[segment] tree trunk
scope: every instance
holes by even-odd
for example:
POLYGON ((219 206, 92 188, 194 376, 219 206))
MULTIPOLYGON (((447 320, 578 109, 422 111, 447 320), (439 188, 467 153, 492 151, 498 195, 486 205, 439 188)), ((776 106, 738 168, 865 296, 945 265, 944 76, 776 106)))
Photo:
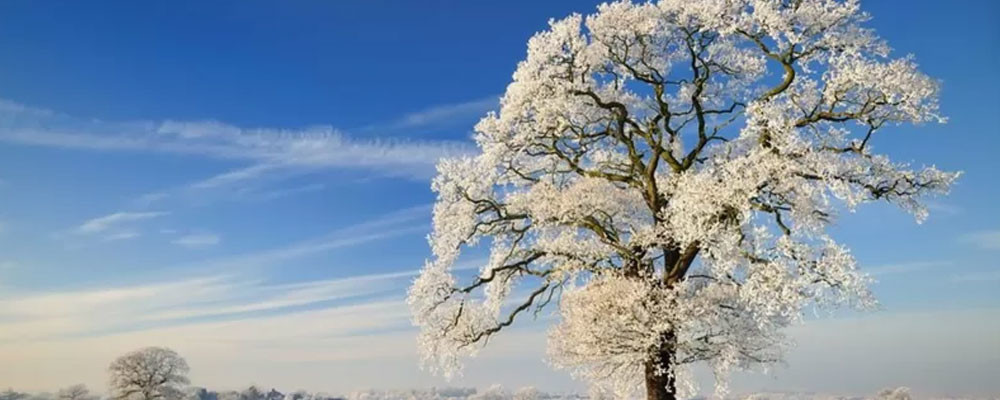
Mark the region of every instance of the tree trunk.
POLYGON ((645 367, 645 383, 647 395, 646 400, 676 400, 676 384, 674 376, 670 372, 675 360, 675 353, 674 346, 676 339, 673 332, 665 332, 663 336, 659 351, 655 353, 653 358, 646 362, 645 367))

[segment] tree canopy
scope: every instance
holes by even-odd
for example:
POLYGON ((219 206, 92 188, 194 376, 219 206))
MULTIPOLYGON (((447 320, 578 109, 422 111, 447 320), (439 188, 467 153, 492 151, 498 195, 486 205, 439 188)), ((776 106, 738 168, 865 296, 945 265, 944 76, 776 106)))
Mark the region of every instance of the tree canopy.
POLYGON ((189 382, 186 376, 189 370, 187 362, 171 349, 159 347, 148 347, 125 354, 113 361, 108 369, 110 376, 110 389, 115 400, 180 400, 184 395, 183 389, 189 382))
POLYGON ((721 391, 728 371, 779 361, 787 342, 781 330, 799 320, 805 307, 847 305, 865 308, 875 303, 850 251, 825 233, 839 213, 876 200, 894 204, 922 219, 927 215, 921 197, 946 192, 959 174, 900 163, 874 151, 873 143, 901 124, 945 123, 938 111, 938 82, 920 72, 912 56, 891 57, 889 46, 864 24, 869 18, 856 0, 665 0, 647 3, 617 2, 601 5, 592 16, 574 15, 550 22, 550 28, 529 39, 527 57, 518 64, 497 111, 486 116, 476 126, 477 155, 442 160, 432 186, 437 194, 430 244, 434 255, 410 289, 409 299, 424 365, 447 376, 459 371, 461 357, 474 354, 489 338, 513 324, 518 317, 558 302, 559 322, 549 331, 550 360, 592 383, 596 391, 626 397, 645 386, 649 399, 663 399, 694 389, 687 365, 705 361, 716 373, 721 391), (462 282, 451 269, 464 249, 488 245, 490 257, 474 280, 462 282))

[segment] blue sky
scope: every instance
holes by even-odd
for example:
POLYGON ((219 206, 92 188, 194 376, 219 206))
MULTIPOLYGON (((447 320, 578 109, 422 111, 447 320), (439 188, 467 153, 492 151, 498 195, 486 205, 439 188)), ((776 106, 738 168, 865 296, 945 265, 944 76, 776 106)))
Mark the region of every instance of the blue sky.
MULTIPOLYGON (((8 1, 0 3, 0 360, 0 384, 40 391, 83 381, 103 389, 103 366, 119 353, 144 345, 170 345, 190 359, 194 384, 227 388, 251 383, 343 392, 359 388, 444 385, 416 369, 413 336, 402 301, 408 281, 429 254, 424 238, 429 231, 432 168, 438 157, 471 152, 470 127, 495 104, 525 50, 525 41, 552 17, 593 10, 594 2, 262 2, 52 2, 8 1)), ((900 56, 913 52, 924 71, 943 81, 942 110, 950 119, 948 125, 898 128, 875 144, 896 158, 966 172, 950 197, 931 200, 931 219, 919 226, 904 212, 876 205, 842 217, 833 231, 877 278, 884 310, 868 316, 846 315, 795 330, 800 346, 774 378, 740 378, 738 388, 864 392, 895 384, 908 384, 925 393, 1000 393, 1000 357, 1000 214, 997 210, 1000 137, 995 119, 1000 106, 1000 3, 984 0, 957 3, 865 1, 874 26, 900 56), (814 378, 832 373, 844 377, 834 384, 814 378), (924 357, 913 356, 927 346, 935 347, 924 357)), ((531 384, 546 389, 572 389, 578 384, 543 363, 543 320, 518 331, 483 354, 454 385, 531 384)))

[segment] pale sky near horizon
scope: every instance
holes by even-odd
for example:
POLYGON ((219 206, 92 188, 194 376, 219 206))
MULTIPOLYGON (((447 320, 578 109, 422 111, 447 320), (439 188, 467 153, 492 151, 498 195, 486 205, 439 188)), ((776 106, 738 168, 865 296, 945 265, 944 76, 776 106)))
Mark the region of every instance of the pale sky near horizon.
MULTIPOLYGON (((545 316, 501 336, 467 365, 464 376, 449 382, 418 370, 414 335, 404 301, 407 286, 430 252, 426 243, 433 197, 428 185, 437 158, 473 151, 469 135, 475 121, 495 106, 525 48, 525 41, 552 17, 593 12, 595 2, 342 2, 186 1, 152 3, 120 1, 78 2, 0 1, 0 388, 45 392, 81 382, 103 393, 108 362, 128 350, 151 345, 172 347, 190 362, 192 385, 232 390, 250 385, 342 393, 359 389, 446 386, 535 386, 544 390, 579 390, 583 385, 545 364, 545 316)), ((984 0, 957 2, 868 0, 861 4, 875 17, 870 23, 899 55, 914 54, 923 71, 942 81, 942 108, 948 124, 900 128, 875 145, 900 160, 966 172, 950 196, 931 200, 931 219, 918 226, 906 212, 877 205, 841 217, 833 232, 875 277, 882 307, 878 312, 813 319, 790 332, 799 345, 770 375, 739 375, 735 391, 777 390, 861 394, 903 384, 924 395, 1000 395, 1000 200, 997 114, 1000 108, 1000 2, 984 0)), ((480 261, 471 255, 461 265, 474 270, 480 261)))

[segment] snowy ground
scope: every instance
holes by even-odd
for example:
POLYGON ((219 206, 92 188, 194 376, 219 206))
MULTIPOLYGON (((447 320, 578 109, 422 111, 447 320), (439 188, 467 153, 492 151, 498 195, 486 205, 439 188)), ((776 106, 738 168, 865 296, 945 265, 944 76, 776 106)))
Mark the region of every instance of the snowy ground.
MULTIPOLYGON (((499 400, 572 400, 595 399, 586 395, 580 394, 558 394, 541 392, 532 388, 524 388, 512 391, 506 390, 499 386, 494 386, 483 390, 478 390, 471 388, 456 388, 421 390, 369 391, 356 392, 346 396, 348 400, 499 400)), ((728 396, 727 399, 738 400, 909 400, 922 398, 910 395, 910 390, 904 387, 886 389, 870 396, 849 396, 815 393, 760 393, 728 396)), ((935 397, 928 400, 945 400, 974 399, 960 397, 935 397)), ((1000 395, 981 399, 1000 400, 1000 395)), ((711 398, 696 398, 706 400, 711 398)))

